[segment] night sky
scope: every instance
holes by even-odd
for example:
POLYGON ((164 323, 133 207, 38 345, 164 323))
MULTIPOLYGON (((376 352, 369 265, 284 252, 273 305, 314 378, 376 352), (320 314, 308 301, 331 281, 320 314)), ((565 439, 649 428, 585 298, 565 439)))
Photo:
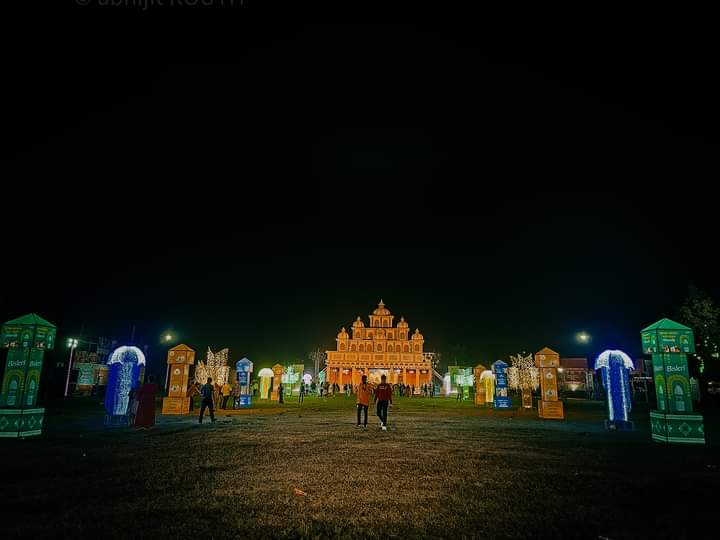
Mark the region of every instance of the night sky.
POLYGON ((18 49, 4 68, 3 221, 6 227, 0 312, 4 321, 32 310, 58 324, 60 340, 79 331, 127 340, 135 323, 137 343, 157 348, 160 334, 169 329, 196 349, 230 347, 232 361, 246 355, 259 366, 305 358, 310 349, 334 347, 335 334, 359 315, 366 319, 380 299, 425 334, 427 348, 468 365, 550 345, 564 356, 590 356, 615 346, 639 355, 639 329, 664 316, 674 316, 691 282, 719 294, 710 255, 717 249, 714 196, 708 183, 717 180, 718 104, 711 43, 701 27, 691 38, 674 34, 667 25, 590 30, 579 23, 564 33, 526 19, 505 30, 487 19, 458 24, 332 25, 280 21, 248 6, 193 33, 190 12, 179 26, 150 24, 149 13, 132 28, 104 12, 90 25, 90 10, 79 13, 73 25, 38 30, 28 47, 18 49), (593 335, 590 346, 577 345, 573 336, 582 329, 593 335))

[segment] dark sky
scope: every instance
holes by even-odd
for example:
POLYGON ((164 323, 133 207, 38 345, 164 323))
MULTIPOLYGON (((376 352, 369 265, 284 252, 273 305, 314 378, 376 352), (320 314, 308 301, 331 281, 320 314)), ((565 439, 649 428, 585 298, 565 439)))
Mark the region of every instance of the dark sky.
POLYGON ((516 352, 550 346, 564 355, 592 355, 613 346, 639 355, 639 329, 661 317, 673 315, 691 282, 719 293, 707 253, 716 249, 713 181, 717 178, 718 108, 712 44, 703 31, 679 33, 672 23, 635 25, 541 25, 532 19, 466 20, 464 25, 428 21, 403 24, 303 24, 299 18, 280 19, 247 6, 227 14, 215 8, 212 21, 186 9, 177 25, 143 14, 78 9, 73 24, 39 27, 4 67, 3 155, 5 246, 0 312, 4 320, 32 310, 59 324, 61 338, 80 330, 127 339, 132 324, 137 324, 138 341, 152 345, 166 328, 197 348, 230 346, 232 360, 247 355, 260 365, 305 358, 309 349, 333 347, 335 334, 359 315, 366 317, 380 300, 425 334, 427 347, 468 363, 489 362, 516 352), (574 334, 583 328, 594 337, 590 347, 574 343, 574 334))

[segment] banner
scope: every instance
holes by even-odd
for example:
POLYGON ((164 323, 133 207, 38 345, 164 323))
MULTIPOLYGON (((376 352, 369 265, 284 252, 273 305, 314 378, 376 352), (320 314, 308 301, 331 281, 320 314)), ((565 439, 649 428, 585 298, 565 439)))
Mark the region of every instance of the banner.
POLYGON ((670 413, 691 413, 693 409, 687 361, 685 354, 662 353, 652 355, 653 361, 653 376, 656 388, 657 406, 658 411, 670 413))
POLYGON ((642 330, 641 333, 642 349, 646 354, 667 353, 680 353, 689 354, 695 352, 695 347, 693 333, 692 329, 669 319, 662 319, 656 323, 642 330))
POLYGON ((95 369, 97 366, 97 364, 89 363, 76 363, 74 367, 78 369, 78 375, 76 383, 78 385, 93 385, 95 382, 95 369))

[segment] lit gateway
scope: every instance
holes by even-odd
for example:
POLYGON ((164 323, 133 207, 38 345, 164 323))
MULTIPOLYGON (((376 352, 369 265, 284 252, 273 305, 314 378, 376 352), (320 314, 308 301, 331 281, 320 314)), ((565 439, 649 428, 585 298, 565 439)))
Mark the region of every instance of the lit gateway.
POLYGON ((422 385, 431 382, 432 376, 431 356, 423 351, 424 339, 418 328, 411 334, 407 323, 402 316, 396 326, 392 326, 394 317, 381 300, 378 306, 369 317, 371 323, 366 328, 359 315, 352 325, 352 338, 343 327, 336 339, 337 345, 336 350, 327 351, 326 370, 328 382, 333 383, 358 385, 361 381, 362 375, 368 375, 369 382, 376 384, 380 382, 381 375, 386 374, 388 382, 395 384, 403 383, 415 387, 415 391, 419 392, 422 385))

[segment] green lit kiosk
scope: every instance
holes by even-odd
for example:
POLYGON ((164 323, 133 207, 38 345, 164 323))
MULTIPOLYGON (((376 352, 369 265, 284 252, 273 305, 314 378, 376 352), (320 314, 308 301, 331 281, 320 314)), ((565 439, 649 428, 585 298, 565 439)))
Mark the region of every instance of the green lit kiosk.
POLYGON ((703 415, 693 413, 688 370, 687 354, 695 352, 694 336, 691 328, 666 318, 659 321, 642 330, 641 334, 643 353, 652 355, 653 373, 657 399, 657 409, 650 412, 652 438, 658 442, 693 444, 705 444, 703 415))
POLYGON ((7 359, 0 394, 0 437, 24 437, 37 435, 41 433, 45 409, 36 406, 45 349, 52 350, 55 344, 56 326, 35 314, 29 314, 3 324, 0 333, 0 346, 8 349, 7 359))

